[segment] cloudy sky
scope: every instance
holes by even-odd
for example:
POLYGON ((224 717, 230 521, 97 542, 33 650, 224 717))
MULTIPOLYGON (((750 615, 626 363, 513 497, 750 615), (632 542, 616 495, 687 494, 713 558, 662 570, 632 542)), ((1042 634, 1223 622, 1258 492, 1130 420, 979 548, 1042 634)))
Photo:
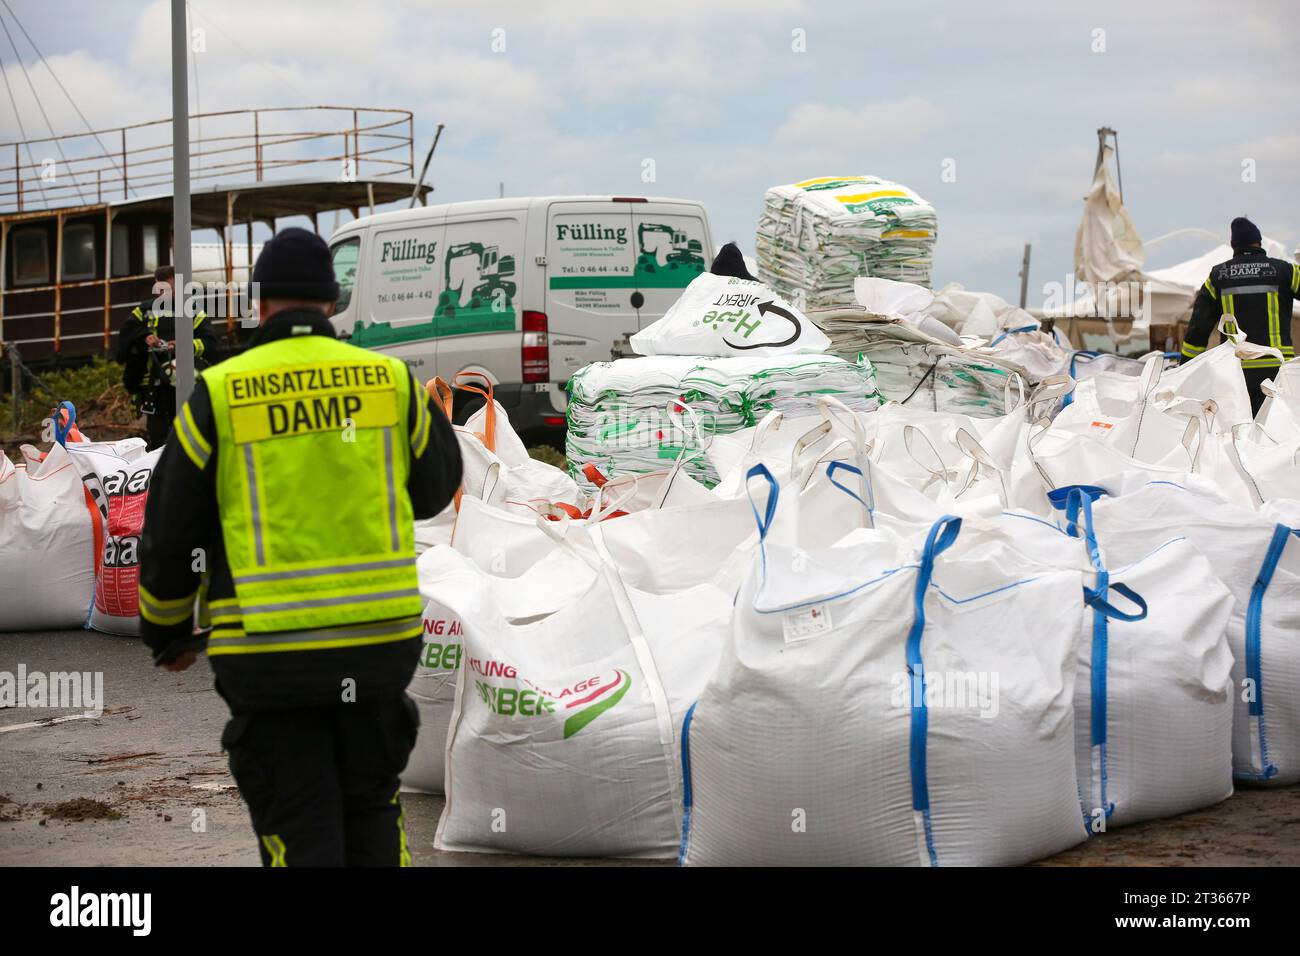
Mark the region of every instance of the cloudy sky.
MULTIPOLYGON (((1229 218, 1246 213, 1290 250, 1300 241, 1300 39, 1294 3, 1281 0, 1234 4, 1181 0, 1091 0, 1087 2, 798 2, 791 0, 657 0, 635 4, 602 0, 497 0, 487 3, 387 0, 196 0, 190 25, 204 30, 206 50, 195 57, 202 110, 320 103, 401 107, 415 111, 417 154, 423 154, 438 121, 447 125, 428 177, 443 202, 508 194, 597 193, 691 197, 706 202, 718 242, 734 239, 749 253, 765 188, 818 175, 869 173, 904 182, 935 204, 940 219, 934 279, 1016 297, 1022 246, 1033 243, 1031 305, 1046 282, 1064 282, 1101 125, 1118 129, 1125 201, 1144 239, 1192 226, 1225 235, 1229 218), (641 181, 646 159, 653 160, 654 183, 641 181)), ((170 115, 167 0, 5 0, 93 126, 106 127, 170 115)), ((0 34, 0 57, 28 137, 47 132, 27 76, 57 133, 86 129, 1 6, 18 52, 0 34)), ((1148 266, 1160 267, 1205 251, 1205 238, 1166 242, 1150 252, 1148 266)), ((21 137, 7 97, 0 101, 0 133, 7 142, 21 137)))

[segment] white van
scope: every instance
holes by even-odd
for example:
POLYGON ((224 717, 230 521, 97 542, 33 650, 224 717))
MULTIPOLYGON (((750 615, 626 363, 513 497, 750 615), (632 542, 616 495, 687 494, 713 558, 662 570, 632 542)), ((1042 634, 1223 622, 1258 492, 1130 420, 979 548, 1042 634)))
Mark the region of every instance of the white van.
MULTIPOLYGON (((565 383, 574 372, 592 362, 609 360, 613 343, 659 319, 691 280, 708 268, 714 246, 703 204, 690 200, 594 196, 561 196, 469 201, 381 214, 355 220, 337 230, 330 241, 335 272, 342 290, 333 321, 341 338, 403 358, 420 382, 469 370, 487 373, 514 426, 526 440, 556 440, 565 422, 565 383)), ((458 421, 468 411, 458 406, 458 421)))

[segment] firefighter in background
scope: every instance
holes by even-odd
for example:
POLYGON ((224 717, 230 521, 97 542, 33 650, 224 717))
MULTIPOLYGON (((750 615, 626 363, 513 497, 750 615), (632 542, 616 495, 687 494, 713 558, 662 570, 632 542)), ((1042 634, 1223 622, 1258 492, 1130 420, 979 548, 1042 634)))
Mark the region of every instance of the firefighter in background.
MULTIPOLYGON (((1230 242, 1234 257, 1213 267, 1197 295, 1181 352, 1183 360, 1194 358, 1206 350, 1210 336, 1222 316, 1230 316, 1227 331, 1240 331, 1250 343, 1275 348, 1288 360, 1294 357, 1291 330, 1293 300, 1300 291, 1300 265, 1267 256, 1262 246, 1262 232, 1248 219, 1240 216, 1231 222, 1230 242)), ((1262 383, 1275 375, 1281 361, 1275 355, 1241 360, 1253 410, 1257 413, 1263 401, 1262 383)))
MULTIPOLYGON (((119 331, 116 360, 124 366, 123 383, 137 412, 146 417, 149 450, 159 447, 165 442, 176 412, 174 349, 175 345, 175 320, 171 307, 175 294, 175 268, 166 264, 155 270, 154 299, 147 299, 134 309, 119 331)), ((208 367, 215 352, 216 340, 211 323, 204 312, 199 311, 193 319, 193 340, 196 371, 208 367)))
POLYGON ((141 633, 157 664, 169 671, 186 670, 204 647, 231 717, 222 737, 232 774, 248 807, 265 865, 409 865, 398 779, 417 738, 418 712, 406 692, 422 647, 422 609, 415 564, 414 519, 433 517, 451 501, 461 481, 461 457, 451 425, 401 360, 339 341, 329 319, 339 292, 326 242, 306 229, 286 229, 266 244, 253 270, 260 324, 244 352, 204 371, 178 416, 154 473, 141 544, 141 633), (210 633, 192 626, 197 600, 199 625, 210 624, 210 633))

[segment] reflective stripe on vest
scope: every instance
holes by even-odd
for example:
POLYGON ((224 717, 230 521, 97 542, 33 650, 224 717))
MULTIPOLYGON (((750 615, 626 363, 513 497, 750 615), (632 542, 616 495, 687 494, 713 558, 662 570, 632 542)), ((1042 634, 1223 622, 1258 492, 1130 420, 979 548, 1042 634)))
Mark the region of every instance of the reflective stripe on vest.
POLYGON ((262 634, 251 634, 244 628, 217 625, 209 636, 207 650, 208 656, 323 649, 360 646, 406 640, 421 635, 423 628, 423 619, 416 617, 376 623, 318 629, 310 631, 284 631, 262 634))
POLYGON ((223 538, 236 593, 234 601, 212 603, 213 623, 238 626, 240 643, 218 640, 214 653, 309 649, 405 639, 406 633, 361 634, 321 633, 327 629, 413 618, 421 614, 415 565, 413 515, 406 487, 412 457, 406 419, 411 392, 409 372, 401 361, 319 335, 286 338, 254 348, 201 373, 212 401, 217 433, 217 490, 223 538), (262 638, 280 632, 295 632, 270 642, 262 638))
POLYGON ((1269 340, 1270 347, 1281 349, 1282 345, 1279 311, 1279 297, 1277 291, 1270 291, 1267 295, 1267 305, 1269 340))

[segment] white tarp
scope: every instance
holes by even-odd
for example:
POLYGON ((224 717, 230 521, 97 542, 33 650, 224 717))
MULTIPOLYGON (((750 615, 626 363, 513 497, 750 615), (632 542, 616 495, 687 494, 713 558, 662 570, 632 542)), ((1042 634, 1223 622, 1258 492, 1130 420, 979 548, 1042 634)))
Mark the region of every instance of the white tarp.
POLYGON ((1142 242, 1127 210, 1124 206, 1108 167, 1114 150, 1106 145, 1102 161, 1096 171, 1093 183, 1085 200, 1083 215, 1076 236, 1074 260, 1075 277, 1080 281, 1091 283, 1111 283, 1126 282, 1140 274, 1145 260, 1142 242))

